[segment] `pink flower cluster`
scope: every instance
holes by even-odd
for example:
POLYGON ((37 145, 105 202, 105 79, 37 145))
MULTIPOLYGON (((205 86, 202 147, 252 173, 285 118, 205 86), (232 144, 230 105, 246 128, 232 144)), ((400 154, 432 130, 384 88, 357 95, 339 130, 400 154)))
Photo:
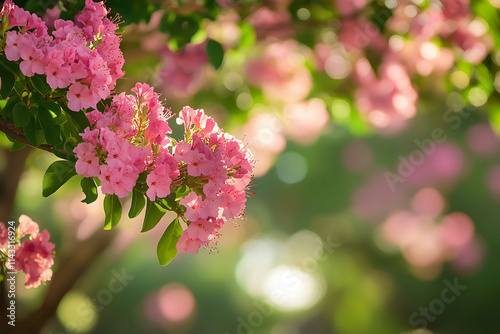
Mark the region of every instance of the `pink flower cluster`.
POLYGON ((168 136, 172 131, 168 123, 172 115, 169 109, 165 109, 159 100, 159 97, 149 85, 138 83, 132 90, 136 95, 126 95, 122 93, 114 97, 112 104, 101 113, 97 109, 87 114, 91 125, 81 134, 84 141, 77 146, 74 151, 77 157, 76 168, 77 173, 89 177, 99 177, 103 194, 115 194, 121 198, 126 197, 136 184, 140 173, 147 172, 145 194, 151 201, 166 197, 180 187, 186 186, 191 192, 179 201, 186 209, 183 217, 188 225, 177 246, 179 252, 197 253, 199 248, 215 241, 216 234, 225 221, 240 216, 245 208, 246 192, 252 178, 253 162, 252 155, 237 139, 221 130, 213 119, 205 115, 204 110, 196 110, 190 107, 184 107, 176 121, 184 126, 184 139, 178 142, 168 136))
POLYGON ((177 124, 184 124, 185 130, 185 139, 176 145, 174 151, 174 159, 180 163, 181 175, 193 191, 181 200, 180 204, 186 207, 185 218, 191 222, 188 227, 183 233, 177 245, 178 252, 197 253, 200 246, 205 246, 214 241, 218 231, 227 220, 240 217, 245 209, 246 192, 252 178, 253 164, 253 158, 251 152, 243 147, 242 143, 231 135, 222 131, 211 117, 206 116, 203 110, 195 110, 189 107, 184 107, 177 119, 177 124))
POLYGON ((31 77, 37 74, 46 75, 47 82, 52 89, 69 87, 67 94, 68 106, 72 111, 77 111, 83 108, 94 108, 99 101, 107 98, 115 87, 117 79, 124 75, 122 68, 124 61, 122 53, 119 48, 120 38, 116 33, 117 25, 106 17, 109 12, 105 7, 103 2, 95 2, 87 0, 85 7, 81 13, 75 17, 75 22, 58 19, 54 21, 54 29, 49 35, 47 26, 41 18, 22 9, 13 4, 11 0, 7 0, 4 4, 2 10, 2 15, 7 15, 8 19, 2 22, 5 28, 6 23, 9 29, 15 27, 22 28, 6 31, 6 39, 5 54, 8 60, 17 61, 21 59, 20 70, 26 77, 31 77))
MULTIPOLYGON (((436 275, 441 271, 442 262, 452 260, 458 265, 463 264, 461 258, 470 258, 471 252, 477 247, 478 241, 475 235, 475 226, 470 217, 460 212, 454 212, 444 215, 445 200, 434 188, 423 188, 412 198, 411 210, 395 212, 383 223, 380 230, 385 239, 400 249, 404 257, 416 270, 416 274, 423 272, 427 274, 436 275)), ((468 261, 469 269, 479 263, 481 257, 478 253, 475 261, 468 261)))
POLYGON ((24 271, 26 278, 25 285, 27 288, 40 286, 42 282, 49 281, 52 277, 52 272, 51 268, 54 263, 53 259, 55 255, 54 250, 55 245, 49 242, 50 235, 48 231, 44 229, 40 234, 38 224, 29 217, 25 215, 21 215, 19 219, 19 225, 15 234, 13 229, 7 228, 3 222, 0 222, 0 253, 3 253, 8 258, 6 265, 9 270, 18 271, 24 271), (21 242, 24 237, 26 238, 21 242))
POLYGON ((369 62, 366 58, 359 59, 355 65, 354 72, 359 85, 355 93, 358 108, 361 112, 366 113, 370 122, 378 128, 386 129, 386 131, 393 132, 401 129, 409 118, 413 117, 416 112, 416 103, 418 95, 412 85, 409 77, 403 66, 395 59, 387 57, 379 68, 379 77, 376 76, 369 62))
MULTIPOLYGON (((135 185, 140 173, 144 172, 153 161, 154 151, 167 146, 169 142, 165 135, 172 132, 167 121, 171 116, 170 111, 160 103, 158 94, 154 93, 152 88, 146 84, 137 84, 132 90, 136 95, 127 95, 123 93, 114 96, 112 102, 103 113, 97 110, 87 113, 91 126, 85 129, 81 135, 84 141, 76 146, 74 151, 78 159, 75 166, 77 173, 89 177, 98 177, 101 182, 101 186, 103 194, 115 194, 121 198, 126 197, 135 185)), ((162 165, 168 162, 161 160, 162 165)))

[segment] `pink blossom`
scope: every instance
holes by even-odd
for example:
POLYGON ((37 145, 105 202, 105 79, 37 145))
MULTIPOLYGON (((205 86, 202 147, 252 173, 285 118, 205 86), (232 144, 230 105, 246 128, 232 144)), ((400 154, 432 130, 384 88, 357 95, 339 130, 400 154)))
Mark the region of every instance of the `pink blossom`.
POLYGON ((16 61, 20 59, 20 55, 19 51, 25 44, 29 43, 24 37, 24 36, 20 34, 15 31, 6 31, 6 39, 5 54, 7 59, 11 61, 16 61))
POLYGON ((208 175, 214 166, 212 162, 202 153, 194 151, 188 151, 184 156, 184 160, 188 165, 188 171, 189 175, 193 176, 208 175))
POLYGON ((195 221, 201 218, 206 218, 207 216, 202 213, 202 210, 205 206, 202 200, 202 197, 198 195, 194 192, 190 192, 188 195, 180 200, 180 204, 186 207, 186 211, 185 216, 189 221, 195 221))
POLYGON ((58 65, 53 63, 49 63, 45 68, 45 73, 47 77, 47 82, 52 89, 61 88, 65 88, 71 84, 72 80, 72 75, 70 67, 62 67, 58 65))
POLYGON ((202 219, 191 223, 188 227, 182 234, 177 244, 177 249, 179 253, 193 253, 197 254, 200 247, 205 246, 214 240, 216 236, 214 227, 211 222, 202 219))
POLYGON ((148 186, 147 195, 151 201, 155 201, 156 197, 163 198, 169 195, 171 191, 170 187, 173 180, 179 176, 179 171, 176 163, 172 155, 167 152, 163 152, 157 160, 155 169, 148 175, 146 181, 148 186))
POLYGON ((44 55, 42 51, 36 48, 32 45, 24 45, 19 51, 20 56, 23 60, 19 65, 22 73, 26 76, 30 77, 36 74, 45 74, 45 64, 44 55))
POLYGON ((16 250, 15 259, 15 270, 19 271, 21 270, 25 273, 26 277, 25 285, 27 288, 40 286, 41 282, 44 282, 50 280, 52 276, 52 272, 51 267, 54 262, 54 254, 53 250, 55 246, 54 244, 49 242, 50 235, 47 230, 43 230, 43 231, 30 239, 25 239, 21 246, 16 250))
POLYGON ((98 177, 100 169, 99 164, 99 159, 96 155, 95 145, 87 142, 83 142, 78 144, 73 151, 78 159, 75 165, 75 168, 77 173, 86 177, 98 177))
POLYGON ((21 215, 19 218, 19 225, 17 231, 19 238, 21 238, 27 235, 31 235, 32 238, 36 237, 36 236, 39 232, 39 227, 37 223, 35 222, 29 217, 25 215, 21 215))
POLYGON ((68 108, 73 111, 79 111, 80 109, 84 109, 92 107, 95 107, 94 99, 88 87, 78 82, 76 82, 70 86, 69 90, 67 94, 68 104, 68 108))

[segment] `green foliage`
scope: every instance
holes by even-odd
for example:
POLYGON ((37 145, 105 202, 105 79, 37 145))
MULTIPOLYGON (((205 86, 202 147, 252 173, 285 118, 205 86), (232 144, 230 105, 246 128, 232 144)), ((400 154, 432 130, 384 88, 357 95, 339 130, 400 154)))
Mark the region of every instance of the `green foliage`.
POLYGON ((134 218, 138 216, 143 209, 145 205, 145 198, 143 194, 139 191, 135 189, 133 189, 132 194, 132 200, 130 209, 128 214, 129 218, 134 218))
POLYGON ((170 263, 177 254, 177 250, 176 245, 181 236, 183 230, 179 222, 179 218, 175 218, 169 225, 162 236, 157 246, 157 255, 160 265, 164 266, 170 263))
POLYGON ((75 163, 70 161, 56 161, 49 166, 43 178, 43 191, 42 193, 44 197, 46 197, 52 194, 56 191, 73 176, 76 175, 75 163))
POLYGON ((208 39, 207 46, 207 52, 210 63, 216 70, 219 69, 223 62, 224 56, 224 50, 221 44, 218 42, 214 40, 210 39, 208 39))
POLYGON ((160 30, 165 33, 169 34, 169 44, 171 48, 175 50, 180 49, 190 42, 193 37, 199 30, 202 17, 194 13, 190 16, 185 16, 178 14, 174 12, 167 12, 162 18, 160 24, 160 30))
POLYGON ((86 196, 86 198, 81 202, 88 204, 89 204, 95 201, 98 197, 97 186, 93 178, 88 178, 84 177, 81 181, 81 186, 82 190, 86 196))
POLYGON ((143 225, 141 232, 145 232, 150 230, 154 228, 165 214, 167 210, 158 203, 154 202, 153 202, 148 199, 147 202, 145 215, 143 225))
POLYGON ((109 230, 118 224, 121 218, 122 212, 122 207, 119 199, 117 195, 113 195, 107 194, 104 199, 103 206, 104 204, 105 219, 104 230, 109 230))
MULTIPOLYGON (((44 135, 47 143, 53 145, 59 144, 62 140, 61 141, 60 127, 57 123, 58 115, 47 107, 51 107, 42 103, 38 108, 38 115, 42 129, 43 129, 44 135)), ((55 108, 59 109, 60 112, 60 108, 55 108)))
POLYGON ((1 67, 0 68, 1 81, 0 98, 5 99, 9 96, 13 88, 16 81, 15 75, 1 67))
POLYGON ((27 105, 22 102, 15 104, 12 111, 14 123, 16 127, 23 127, 29 124, 30 120, 30 111, 27 105))

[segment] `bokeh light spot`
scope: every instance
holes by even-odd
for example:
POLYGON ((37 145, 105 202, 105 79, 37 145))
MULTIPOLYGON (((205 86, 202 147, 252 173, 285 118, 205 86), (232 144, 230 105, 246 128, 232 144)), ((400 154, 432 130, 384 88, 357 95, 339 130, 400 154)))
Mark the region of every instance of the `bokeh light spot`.
POLYGON ((69 291, 63 298, 58 306, 56 313, 59 320, 67 330, 73 333, 87 333, 93 328, 97 321, 97 313, 95 307, 87 296, 81 292, 77 291, 69 291))
POLYGON ((290 184, 298 183, 304 179, 307 173, 308 167, 306 159, 301 155, 297 153, 293 152, 286 152, 280 156, 276 164, 276 168, 279 179, 284 182, 290 184))
POLYGON ((456 71, 452 73, 451 78, 452 83, 458 88, 460 89, 464 89, 467 87, 468 87, 470 81, 468 75, 465 73, 461 71, 456 71))
POLYGON ((331 106, 333 115, 338 118, 345 118, 349 116, 351 111, 351 108, 349 102, 345 100, 341 99, 334 99, 331 106))

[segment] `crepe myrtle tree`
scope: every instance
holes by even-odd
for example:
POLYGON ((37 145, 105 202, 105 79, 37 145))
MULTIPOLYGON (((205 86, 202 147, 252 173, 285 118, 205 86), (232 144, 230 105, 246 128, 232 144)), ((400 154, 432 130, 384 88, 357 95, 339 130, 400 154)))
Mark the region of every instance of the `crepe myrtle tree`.
MULTIPOLYGON (((42 196, 50 196, 72 177, 81 177, 81 187, 86 196, 83 202, 90 204, 98 198, 98 186, 104 196, 105 230, 109 230, 118 224, 122 216, 121 198, 132 196, 132 204, 127 216, 135 218, 145 209, 142 232, 149 231, 158 224, 168 210, 178 215, 166 228, 157 246, 157 254, 160 265, 167 265, 178 252, 197 253, 200 247, 211 249, 218 241, 220 228, 229 220, 243 217, 253 173, 254 160, 251 153, 238 139, 222 130, 203 110, 184 106, 173 122, 174 114, 149 84, 137 83, 130 94, 115 92, 116 83, 123 75, 124 58, 120 48, 121 37, 117 33, 119 17, 111 18, 103 2, 85 1, 85 7, 77 12, 73 20, 56 19, 50 27, 39 17, 7 0, 1 9, 0 50, 0 128, 12 143, 12 150, 18 150, 27 145, 46 151, 60 158, 47 169, 42 182, 42 196), (172 136, 172 123, 183 128, 183 138, 175 140, 172 136)), ((222 47, 210 39, 207 50, 214 66, 220 66, 223 55, 222 47)))

